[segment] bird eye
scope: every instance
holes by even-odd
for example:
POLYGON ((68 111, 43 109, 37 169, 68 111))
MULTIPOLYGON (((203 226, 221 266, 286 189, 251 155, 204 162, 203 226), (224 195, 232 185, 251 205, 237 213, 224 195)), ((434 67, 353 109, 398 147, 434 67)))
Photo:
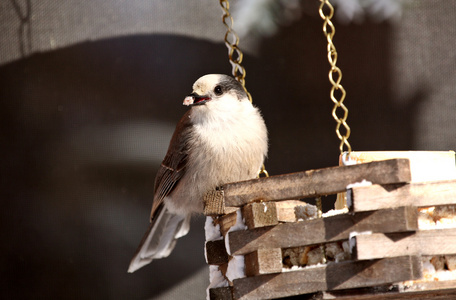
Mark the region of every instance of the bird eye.
POLYGON ((223 91, 221 86, 219 85, 217 85, 214 89, 214 93, 219 96, 223 94, 223 91))

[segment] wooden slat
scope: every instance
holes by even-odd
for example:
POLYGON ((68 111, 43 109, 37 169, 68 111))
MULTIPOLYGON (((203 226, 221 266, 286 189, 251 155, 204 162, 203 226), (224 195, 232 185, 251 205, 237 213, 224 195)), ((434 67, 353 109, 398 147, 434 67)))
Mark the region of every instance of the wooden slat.
POLYGON ((410 160, 410 166, 412 178, 411 182, 425 182, 447 180, 456 179, 455 155, 455 151, 372 151, 362 152, 352 151, 348 156, 346 152, 339 157, 339 163, 343 164, 342 160, 346 159, 353 163, 365 163, 373 161, 379 161, 389 159, 406 158, 410 160))
POLYGON ((253 276, 261 274, 266 274, 277 273, 282 271, 282 251, 279 247, 275 249, 259 249, 251 253, 245 255, 245 270, 246 276, 253 276))
POLYGON ((286 248, 310 245, 336 241, 348 239, 351 232, 355 231, 360 232, 364 231, 381 232, 393 232, 414 231, 418 229, 417 218, 417 209, 408 207, 368 212, 363 212, 355 214, 343 214, 321 219, 316 219, 295 223, 285 223, 274 226, 265 227, 248 230, 242 230, 228 233, 230 249, 233 255, 243 255, 261 248, 286 248))
POLYGON ((344 262, 331 264, 309 268, 305 268, 301 270, 274 274, 261 275, 233 280, 233 294, 235 299, 267 299, 311 293, 319 291, 347 289, 379 285, 395 282, 421 278, 422 272, 421 260, 419 256, 407 257, 397 257, 378 260, 344 262))
POLYGON ((218 240, 214 241, 207 241, 205 245, 206 259, 208 264, 211 265, 221 265, 227 263, 228 263, 229 257, 227 253, 224 240, 218 240))
POLYGON ((354 187, 351 192, 351 201, 350 210, 355 212, 382 209, 401 206, 430 206, 456 204, 456 180, 443 181, 422 183, 415 183, 399 185, 395 184, 382 186, 378 185, 359 187, 354 187))
POLYGON ((251 202, 276 200, 295 199, 327 195, 345 191, 347 185, 364 180, 370 181, 375 184, 383 184, 409 182, 411 178, 409 160, 407 159, 393 159, 362 164, 346 166, 340 166, 295 173, 273 176, 246 181, 227 184, 222 186, 224 202, 225 206, 234 206, 239 207, 251 202))
POLYGON ((296 222, 295 209, 296 206, 303 206, 308 205, 306 202, 298 200, 282 200, 284 201, 279 201, 275 202, 276 206, 277 213, 277 217, 279 222, 296 222))
POLYGON ((222 236, 225 236, 229 229, 236 224, 237 216, 237 212, 231 212, 231 213, 217 217, 215 220, 215 224, 218 224, 220 227, 220 231, 222 236))
MULTIPOLYGON (((213 288, 209 289, 209 299, 212 300, 231 300, 233 299, 232 294, 231 287, 227 286, 229 287, 225 287, 213 288)), ((181 297, 184 298, 184 296, 181 297)))
POLYGON ((387 234, 377 233, 357 236, 353 237, 356 243, 353 255, 359 260, 408 255, 431 255, 429 256, 448 254, 456 254, 456 228, 451 229, 425 230, 418 231, 414 233, 391 233, 387 234))
POLYGON ((412 285, 406 288, 400 288, 396 285, 392 285, 381 287, 376 287, 350 290, 330 291, 313 295, 311 300, 327 300, 331 299, 350 300, 372 300, 395 299, 414 299, 412 300, 423 299, 443 300, 450 299, 456 299, 456 280, 436 281, 423 281, 420 280, 412 285))
POLYGON ((207 191, 203 198, 204 208, 204 214, 208 216, 225 214, 227 213, 225 207, 226 209, 224 194, 225 193, 221 190, 210 190, 208 191, 207 191))
POLYGON ((277 212, 275 202, 261 202, 259 203, 251 203, 246 205, 242 207, 242 215, 244 219, 246 225, 249 229, 267 226, 274 225, 278 224, 277 212))
POLYGON ((418 291, 434 291, 434 292, 438 290, 442 291, 443 290, 452 289, 456 291, 456 280, 434 281, 423 281, 419 280, 419 281, 410 286, 407 287, 403 293, 410 293, 418 291))

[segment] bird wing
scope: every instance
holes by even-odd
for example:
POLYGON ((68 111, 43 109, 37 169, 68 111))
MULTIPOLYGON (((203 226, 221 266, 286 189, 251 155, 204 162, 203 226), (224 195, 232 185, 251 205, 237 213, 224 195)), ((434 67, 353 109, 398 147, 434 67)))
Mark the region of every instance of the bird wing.
POLYGON ((185 173, 188 162, 188 141, 192 128, 192 124, 190 120, 190 109, 184 115, 178 124, 171 139, 167 153, 161 164, 156 176, 154 190, 155 190, 153 203, 151 213, 151 220, 153 220, 158 210, 162 205, 165 197, 169 195, 174 190, 178 183, 185 173))

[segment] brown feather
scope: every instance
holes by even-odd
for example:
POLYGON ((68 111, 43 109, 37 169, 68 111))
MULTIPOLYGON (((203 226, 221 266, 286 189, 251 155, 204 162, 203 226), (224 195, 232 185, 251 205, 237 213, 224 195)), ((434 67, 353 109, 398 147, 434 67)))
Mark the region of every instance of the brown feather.
POLYGON ((150 217, 152 221, 156 215, 158 209, 166 196, 170 195, 182 177, 185 173, 188 161, 188 139, 193 125, 190 119, 190 109, 183 116, 177 125, 173 135, 166 155, 162 162, 155 179, 154 194, 154 198, 150 217))

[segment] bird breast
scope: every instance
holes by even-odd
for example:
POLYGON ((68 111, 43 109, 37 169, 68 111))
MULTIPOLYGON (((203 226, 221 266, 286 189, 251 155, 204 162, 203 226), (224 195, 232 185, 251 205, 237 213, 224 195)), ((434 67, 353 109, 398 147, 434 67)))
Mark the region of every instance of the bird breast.
POLYGON ((187 212, 191 211, 198 213, 202 212, 203 206, 202 199, 206 192, 226 183, 251 179, 256 177, 267 153, 267 131, 263 120, 258 110, 248 102, 243 108, 236 111, 226 112, 218 116, 205 116, 204 122, 194 122, 189 143, 189 159, 186 174, 179 184, 172 196, 172 200, 170 204, 175 203, 169 209, 176 210, 185 205, 187 212))

